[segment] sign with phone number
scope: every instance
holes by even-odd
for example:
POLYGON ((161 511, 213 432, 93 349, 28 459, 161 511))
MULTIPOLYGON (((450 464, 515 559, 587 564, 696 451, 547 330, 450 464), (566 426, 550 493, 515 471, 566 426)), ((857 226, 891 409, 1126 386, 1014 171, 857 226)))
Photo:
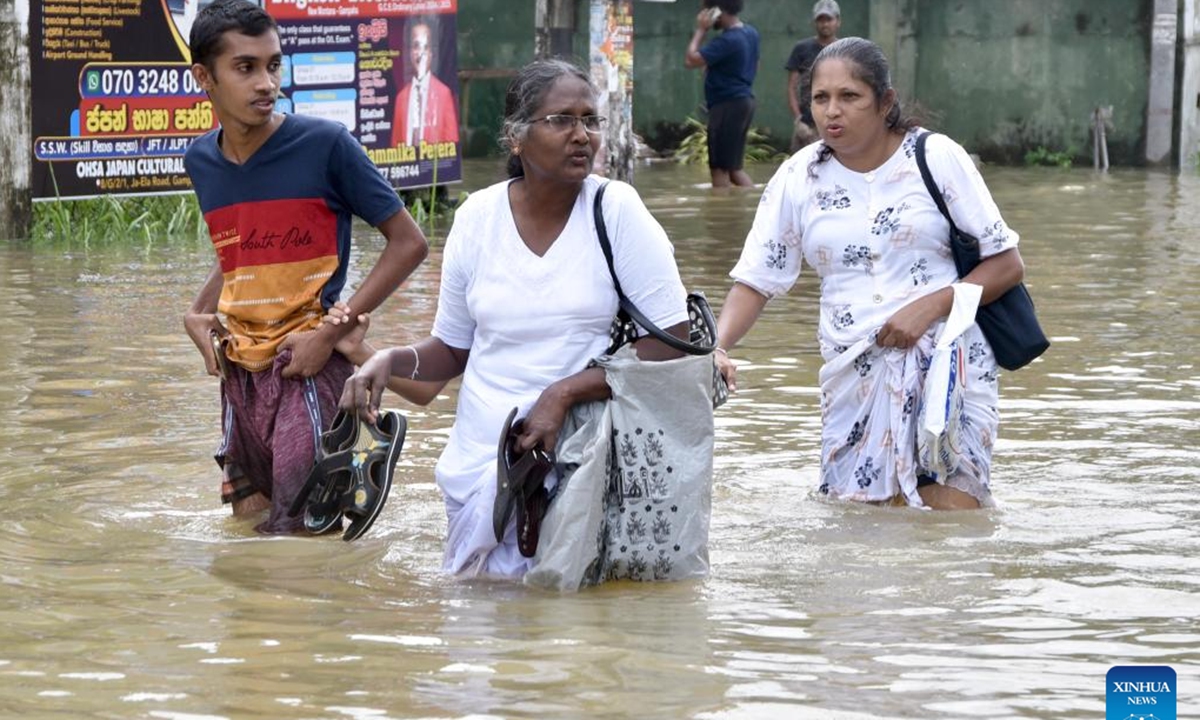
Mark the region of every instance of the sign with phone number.
POLYGON ((91 63, 85 65, 80 75, 80 98, 117 97, 127 98, 154 97, 204 96, 204 92, 196 82, 187 63, 157 64, 91 63))

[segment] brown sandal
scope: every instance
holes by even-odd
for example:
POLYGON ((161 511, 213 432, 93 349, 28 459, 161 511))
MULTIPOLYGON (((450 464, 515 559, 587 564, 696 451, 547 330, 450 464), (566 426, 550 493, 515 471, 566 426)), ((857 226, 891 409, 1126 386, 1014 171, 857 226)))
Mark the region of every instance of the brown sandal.
POLYGON ((549 504, 549 495, 544 486, 545 478, 554 466, 554 457, 539 446, 518 455, 514 445, 521 432, 523 421, 514 419, 518 411, 515 407, 506 419, 499 441, 497 463, 497 491, 493 514, 493 527, 496 541, 500 543, 515 508, 519 551, 526 557, 533 557, 536 552, 541 523, 549 504))

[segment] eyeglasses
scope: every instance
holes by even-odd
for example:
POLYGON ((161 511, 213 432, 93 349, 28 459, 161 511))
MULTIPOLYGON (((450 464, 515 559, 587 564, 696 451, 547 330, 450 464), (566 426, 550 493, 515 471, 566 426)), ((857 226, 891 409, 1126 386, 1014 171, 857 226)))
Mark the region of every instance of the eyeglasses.
POLYGON ((530 123, 545 122, 553 129, 560 132, 571 131, 581 122, 586 132, 594 134, 601 133, 608 118, 597 115, 578 116, 566 114, 553 114, 531 120, 530 123))

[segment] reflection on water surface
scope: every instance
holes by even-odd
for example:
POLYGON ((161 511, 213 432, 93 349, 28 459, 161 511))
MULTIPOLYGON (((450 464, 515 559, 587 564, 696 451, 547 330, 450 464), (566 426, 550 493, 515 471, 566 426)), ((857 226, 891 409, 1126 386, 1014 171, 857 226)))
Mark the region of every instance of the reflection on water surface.
MULTIPOLYGON (((452 417, 453 391, 426 409, 406 409, 411 427, 392 501, 363 541, 261 539, 219 507, 212 451, 218 439, 217 394, 181 328, 181 317, 210 265, 211 251, 199 244, 129 249, 0 249, 2 283, 0 416, 8 450, 0 481, 7 521, 0 528, 0 705, 6 716, 155 718, 532 717, 794 718, 798 717, 1095 718, 1104 712, 1104 674, 1113 664, 1170 664, 1186 690, 1200 682, 1200 517, 1193 490, 1200 479, 1200 381, 1194 338, 1200 337, 1200 179, 1149 172, 994 168, 985 174, 1011 225, 1021 233, 1028 281, 1055 347, 1043 361, 1003 378, 1001 440, 993 485, 1003 508, 991 513, 941 514, 830 504, 814 495, 819 433, 814 281, 806 274, 792 294, 773 303, 737 355, 745 360, 739 395, 719 411, 711 576, 706 582, 660 586, 619 584, 561 598, 502 583, 457 581, 438 574, 444 518, 431 470, 452 417)), ((757 192, 712 195, 699 168, 643 168, 637 186, 674 241, 686 282, 719 302, 755 208, 757 192)), ((400 343, 427 331, 435 308, 438 253, 374 319, 376 339, 400 343)), ((356 262, 359 276, 380 246, 376 236, 361 232, 356 262)), ((1196 693, 1182 692, 1179 716, 1200 714, 1196 693)), ((489 164, 468 167, 477 188, 496 170, 489 164)))

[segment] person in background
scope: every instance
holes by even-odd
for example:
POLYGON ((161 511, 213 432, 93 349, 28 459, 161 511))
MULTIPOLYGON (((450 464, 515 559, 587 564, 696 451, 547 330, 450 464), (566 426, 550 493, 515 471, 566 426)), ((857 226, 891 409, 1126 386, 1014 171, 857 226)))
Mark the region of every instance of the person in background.
POLYGON ((836 0, 818 0, 812 7, 812 23, 817 35, 801 40, 795 44, 785 65, 787 73, 787 96, 791 113, 794 119, 794 130, 790 149, 792 153, 818 139, 812 115, 809 98, 803 96, 801 89, 802 80, 820 51, 825 47, 837 40, 841 22, 840 8, 836 0))
POLYGON ((334 347, 355 325, 320 322, 343 288, 351 249, 351 222, 356 215, 377 228, 387 243, 352 299, 353 306, 367 313, 386 299, 427 255, 427 241, 388 184, 342 124, 317 118, 276 113, 282 55, 276 23, 265 11, 247 0, 218 0, 198 13, 190 36, 194 78, 208 96, 221 126, 195 140, 184 158, 216 252, 215 264, 185 317, 185 329, 201 353, 209 374, 221 376, 223 440, 216 457, 224 472, 222 497, 239 516, 271 509, 257 531, 272 534, 301 532, 304 520, 287 512, 313 465, 319 436, 331 424, 342 387, 354 368, 334 347))
MULTIPOLYGON (((434 474, 447 506, 448 533, 443 566, 446 571, 466 576, 523 577, 533 561, 519 552, 516 523, 510 520, 497 540, 493 523, 497 494, 497 447, 508 413, 515 407, 524 423, 514 449, 554 451, 563 421, 574 404, 611 397, 604 370, 589 363, 607 350, 619 300, 593 222, 593 198, 605 180, 591 173, 606 119, 598 114, 596 88, 587 72, 561 59, 537 60, 521 70, 508 87, 502 141, 509 151, 508 179, 471 194, 456 212, 445 246, 437 312, 431 336, 415 344, 375 351, 346 384, 340 406, 373 421, 384 390, 397 380, 440 382, 462 375, 454 424, 434 474)), ((630 185, 612 180, 605 193, 603 213, 614 253, 615 271, 624 292, 653 323, 682 339, 687 333, 686 297, 668 237, 630 185)), ((635 340, 634 349, 642 360, 667 360, 681 354, 649 335, 635 340)))
MULTIPOLYGON (((887 60, 877 45, 861 38, 844 38, 829 45, 816 57, 811 76, 812 111, 821 140, 800 150, 781 166, 764 191, 718 321, 719 367, 734 389, 737 370, 727 354, 751 328, 769 299, 789 290, 800 275, 802 258, 820 277, 818 341, 825 364, 821 372, 822 447, 819 491, 832 498, 947 509, 976 508, 993 504, 989 484, 992 455, 998 424, 998 366, 987 340, 974 323, 957 341, 966 363, 962 413, 957 425, 962 460, 949 476, 937 476, 924 466, 917 450, 917 410, 936 335, 953 306, 959 280, 949 246, 949 226, 924 185, 914 154, 920 127, 904 113, 890 81, 887 60)), ((942 135, 931 135, 926 144, 928 164, 958 227, 979 238, 982 262, 961 281, 982 287, 982 305, 993 301, 1021 281, 1025 268, 1017 247, 1019 236, 1006 225, 973 161, 959 144, 942 135)))
POLYGON ((705 101, 708 112, 708 159, 713 187, 752 186, 753 182, 743 169, 746 139, 756 107, 752 86, 758 69, 760 40, 758 30, 738 19, 744 4, 743 0, 704 0, 703 8, 697 16, 695 29, 685 52, 685 65, 689 68, 703 68, 705 101), (700 47, 709 30, 716 28, 722 32, 700 47))

